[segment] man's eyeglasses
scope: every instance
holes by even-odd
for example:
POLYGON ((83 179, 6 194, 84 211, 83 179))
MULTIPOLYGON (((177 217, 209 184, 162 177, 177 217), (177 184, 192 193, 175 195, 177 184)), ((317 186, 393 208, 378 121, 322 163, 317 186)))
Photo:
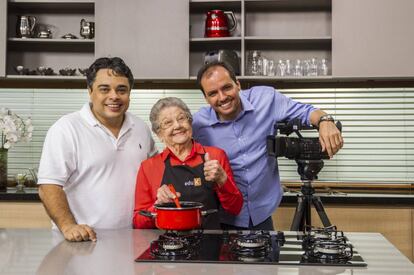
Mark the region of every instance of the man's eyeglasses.
POLYGON ((174 124, 174 121, 178 121, 176 122, 181 125, 189 121, 189 117, 185 114, 180 114, 174 119, 164 119, 164 120, 160 122, 160 128, 164 130, 171 128, 174 124))

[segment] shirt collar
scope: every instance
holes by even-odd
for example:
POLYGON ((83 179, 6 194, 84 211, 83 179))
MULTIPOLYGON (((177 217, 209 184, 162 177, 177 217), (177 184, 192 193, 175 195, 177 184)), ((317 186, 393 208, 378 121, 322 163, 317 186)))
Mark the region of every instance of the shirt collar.
MULTIPOLYGON (((102 125, 103 126, 97 119, 93 113, 91 109, 92 108, 92 104, 93 103, 89 102, 84 104, 80 111, 81 116, 86 122, 92 126, 98 126, 102 125)), ((125 118, 121 129, 125 129, 126 130, 134 126, 134 122, 132 118, 130 113, 126 112, 125 114, 125 118)))
MULTIPOLYGON (((193 140, 192 143, 192 148, 190 153, 186 158, 184 161, 185 162, 189 159, 190 159, 197 155, 206 153, 205 152, 204 149, 201 144, 198 143, 193 140)), ((170 157, 175 159, 180 162, 182 162, 183 161, 179 160, 177 156, 167 147, 166 147, 161 154, 162 160, 165 161, 170 155, 170 157)))
MULTIPOLYGON (((254 110, 254 106, 249 102, 245 96, 240 93, 239 92, 241 103, 242 109, 238 116, 232 121, 237 120, 243 116, 246 112, 249 112, 254 110)), ((220 121, 217 114, 214 109, 210 106, 209 122, 209 126, 212 126, 216 124, 223 123, 227 123, 230 121, 220 121)))

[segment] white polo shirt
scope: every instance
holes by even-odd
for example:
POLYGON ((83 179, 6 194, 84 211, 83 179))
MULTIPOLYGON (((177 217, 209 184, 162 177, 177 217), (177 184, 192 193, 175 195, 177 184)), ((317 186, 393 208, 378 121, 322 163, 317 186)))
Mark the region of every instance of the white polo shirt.
POLYGON ((61 185, 67 196, 70 208, 78 224, 87 224, 95 228, 107 229, 124 228, 132 228, 132 220, 134 205, 134 197, 136 177, 141 162, 157 152, 149 128, 142 120, 127 112, 118 139, 104 126, 96 119, 87 102, 81 110, 64 116, 57 121, 48 131, 44 144, 38 174, 38 184, 54 184, 61 185))

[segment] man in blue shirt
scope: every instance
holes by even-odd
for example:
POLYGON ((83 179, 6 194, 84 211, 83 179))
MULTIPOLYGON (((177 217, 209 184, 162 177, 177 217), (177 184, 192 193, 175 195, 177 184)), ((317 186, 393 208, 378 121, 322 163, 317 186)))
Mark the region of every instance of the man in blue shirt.
POLYGON ((197 80, 207 102, 211 106, 201 108, 193 117, 193 128, 194 138, 203 145, 220 147, 225 150, 230 160, 236 182, 244 198, 243 208, 237 217, 223 214, 221 220, 223 229, 241 229, 274 230, 271 215, 280 203, 283 194, 276 159, 267 155, 266 144, 266 136, 274 133, 273 129, 275 122, 299 118, 303 124, 310 124, 319 127, 319 138, 322 150, 327 152, 331 158, 343 145, 343 140, 340 132, 336 127, 332 117, 310 105, 297 102, 276 91, 273 87, 259 86, 241 91, 240 85, 231 67, 222 62, 213 62, 203 66, 198 73, 197 80))

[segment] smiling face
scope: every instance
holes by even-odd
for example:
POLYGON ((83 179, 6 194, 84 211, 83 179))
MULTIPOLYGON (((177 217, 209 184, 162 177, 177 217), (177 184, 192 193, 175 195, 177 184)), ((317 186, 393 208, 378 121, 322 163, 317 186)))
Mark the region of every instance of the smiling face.
POLYGON ((89 94, 92 105, 92 111, 98 121, 107 127, 110 128, 116 127, 117 128, 122 126, 124 115, 129 106, 130 98, 130 92, 131 88, 128 81, 128 77, 117 75, 110 69, 101 69, 97 72, 96 77, 91 89, 89 89, 89 94))
POLYGON ((207 70, 204 74, 201 80, 201 85, 202 85, 207 103, 215 110, 220 120, 234 120, 241 110, 241 102, 239 94, 240 88, 240 84, 238 81, 234 82, 231 78, 227 70, 220 66, 214 66, 207 70))
POLYGON ((157 133, 157 135, 164 144, 171 149, 171 148, 175 148, 178 146, 186 146, 191 145, 192 133, 192 127, 186 114, 181 108, 174 106, 170 106, 172 107, 167 107, 161 110, 158 117, 158 123, 160 127, 157 133))

